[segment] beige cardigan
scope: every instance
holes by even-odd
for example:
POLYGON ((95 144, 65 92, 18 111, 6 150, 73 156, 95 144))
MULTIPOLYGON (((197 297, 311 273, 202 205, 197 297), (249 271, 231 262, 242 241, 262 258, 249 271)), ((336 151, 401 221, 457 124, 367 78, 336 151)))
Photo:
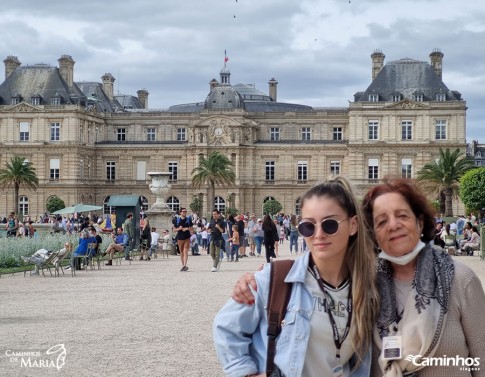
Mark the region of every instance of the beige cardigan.
MULTIPOLYGON (((479 371, 463 371, 458 367, 440 367, 436 366, 423 368, 417 372, 419 377, 438 377, 485 376, 485 295, 480 281, 473 271, 467 266, 455 260, 455 274, 451 291, 451 299, 447 322, 434 357, 440 357, 445 355, 449 357, 479 357, 481 361, 479 371)), ((371 377, 382 377, 378 362, 379 350, 374 344, 371 377)))

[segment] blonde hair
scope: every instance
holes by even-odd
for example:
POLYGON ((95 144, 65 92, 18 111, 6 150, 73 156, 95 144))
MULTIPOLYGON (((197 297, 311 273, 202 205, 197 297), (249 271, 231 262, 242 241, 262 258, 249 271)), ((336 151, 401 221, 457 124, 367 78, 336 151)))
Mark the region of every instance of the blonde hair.
POLYGON ((357 216, 358 232, 350 237, 345 257, 345 263, 351 275, 352 289, 352 317, 351 338, 355 351, 359 357, 359 361, 362 361, 363 357, 372 343, 372 331, 376 316, 379 310, 379 298, 376 283, 376 260, 370 230, 367 224, 360 205, 357 201, 348 181, 341 176, 334 179, 314 186, 303 195, 300 208, 304 207, 305 201, 315 196, 327 196, 337 202, 341 208, 345 210, 349 217, 357 216))

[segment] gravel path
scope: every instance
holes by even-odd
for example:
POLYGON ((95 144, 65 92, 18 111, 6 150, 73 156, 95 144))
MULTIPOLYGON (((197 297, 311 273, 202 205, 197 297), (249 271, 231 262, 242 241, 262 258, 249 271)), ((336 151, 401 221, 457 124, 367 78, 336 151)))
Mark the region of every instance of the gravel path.
MULTIPOLYGON (((215 354, 212 339, 212 323, 214 316, 228 298, 235 280, 245 271, 253 271, 263 262, 265 258, 247 257, 236 263, 223 262, 221 272, 211 273, 211 258, 207 255, 189 257, 189 272, 180 272, 180 260, 177 256, 149 261, 134 261, 131 266, 125 261, 121 266, 103 267, 100 271, 81 271, 72 279, 69 271, 57 278, 17 274, 0 278, 0 376, 189 376, 203 376, 224 377, 215 354), (48 364, 57 358, 46 354, 47 349, 59 344, 64 344, 67 353, 64 366, 59 370, 48 364), (33 352, 28 366, 28 356, 16 358, 13 354, 19 352, 33 352), (48 366, 38 368, 42 361, 48 366)), ((476 271, 485 286, 485 262, 480 262, 478 257, 457 257, 476 271)), ((289 258, 288 241, 280 249, 280 256, 289 258)))

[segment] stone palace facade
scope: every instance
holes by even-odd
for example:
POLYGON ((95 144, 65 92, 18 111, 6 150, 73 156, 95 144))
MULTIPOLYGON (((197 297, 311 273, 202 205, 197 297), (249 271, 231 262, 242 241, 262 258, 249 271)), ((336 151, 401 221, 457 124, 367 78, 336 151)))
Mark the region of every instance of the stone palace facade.
MULTIPOLYGON (((277 82, 273 77, 268 83, 268 95, 248 84, 231 84, 229 70, 225 65, 220 72, 220 79, 210 81, 208 94, 204 101, 173 106, 164 111, 148 109, 148 92, 142 88, 136 95, 114 95, 114 77, 106 72, 99 82, 74 82, 74 59, 68 55, 61 56, 58 67, 41 64, 23 66, 15 55, 5 58, 5 79, 0 86, 0 165, 3 169, 12 156, 19 155, 32 162, 39 178, 39 189, 35 192, 20 188, 20 207, 23 215, 37 216, 44 213, 48 198, 55 195, 61 198, 67 206, 79 203, 104 205, 111 195, 140 195, 148 206, 156 200, 147 187, 148 171, 168 171, 172 173, 170 190, 164 201, 173 209, 189 206, 195 196, 203 199, 205 213, 213 206, 223 210, 228 206, 261 214, 263 202, 271 198, 279 200, 285 213, 299 213, 299 196, 313 184, 336 175, 343 175, 352 182, 359 196, 387 176, 414 177, 424 164, 436 158, 439 147, 466 150, 466 103, 459 92, 448 89, 442 80, 443 53, 435 49, 430 55, 430 62, 404 59, 384 63, 384 53, 376 50, 371 56, 371 78, 369 88, 355 94, 348 106, 339 108, 316 108, 305 105, 277 102, 277 82), (234 164, 236 179, 234 186, 216 189, 215 203, 207 204, 207 187, 193 189, 190 176, 199 159, 215 150, 224 153, 234 164)), ((15 208, 12 189, 0 191, 0 213, 7 213, 15 208)), ((112 210, 105 205, 105 214, 112 210)))

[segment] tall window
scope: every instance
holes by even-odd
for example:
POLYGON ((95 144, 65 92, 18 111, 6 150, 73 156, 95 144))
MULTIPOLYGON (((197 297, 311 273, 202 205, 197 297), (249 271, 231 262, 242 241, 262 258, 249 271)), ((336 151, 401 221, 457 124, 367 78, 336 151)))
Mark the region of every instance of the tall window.
POLYGON ((147 128, 146 137, 147 137, 147 141, 155 141, 156 139, 156 132, 155 128, 147 128))
POLYGON ((224 198, 217 196, 214 200, 214 208, 218 210, 222 213, 225 213, 225 208, 226 206, 224 198))
POLYGON ((116 178, 116 165, 115 161, 107 161, 106 164, 106 180, 110 181, 114 181, 116 178))
POLYGON ((56 122, 52 122, 50 125, 50 141, 59 141, 60 139, 60 123, 56 122))
POLYGON ((147 162, 145 161, 137 161, 136 164, 136 180, 141 181, 146 181, 147 177, 146 176, 146 172, 147 162))
POLYGON ((166 203, 171 210, 177 212, 180 210, 180 203, 178 198, 173 196, 171 196, 167 198, 166 203))
POLYGON ((308 178, 308 165, 307 161, 298 161, 297 168, 297 176, 298 182, 306 182, 308 178))
POLYGON ((379 136, 379 122, 375 120, 372 120, 368 122, 368 136, 369 140, 378 140, 379 136))
POLYGON ((377 180, 379 175, 379 164, 378 159, 369 159, 368 162, 368 179, 371 180, 377 180))
POLYGON ((274 127, 270 128, 270 140, 273 141, 279 141, 280 139, 280 128, 278 127, 274 127))
POLYGON ((126 141, 126 129, 124 128, 117 128, 117 141, 126 141))
POLYGON ((403 120, 402 122, 401 120, 402 136, 402 140, 411 140, 412 138, 412 121, 408 120, 403 120))
POLYGON ((60 176, 60 160, 58 159, 50 159, 50 180, 59 180, 60 176))
POLYGON ((20 196, 19 199, 19 211, 21 216, 25 216, 29 215, 29 201, 28 197, 24 196, 20 196))
POLYGON ((301 132, 302 140, 305 141, 310 141, 311 139, 311 128, 309 127, 303 127, 301 132))
POLYGON ((301 216, 301 198, 297 198, 295 202, 295 215, 299 216, 300 214, 301 216))
POLYGON ((402 178, 411 178, 412 176, 412 163, 411 159, 409 159, 405 158, 407 159, 402 159, 401 164, 401 168, 402 178))
POLYGON ((334 127, 333 130, 333 139, 334 141, 338 141, 343 139, 343 134, 342 127, 334 127))
POLYGON ((29 141, 29 126, 30 128, 29 122, 20 122, 19 125, 20 129, 19 140, 22 141, 29 141))
POLYGON ((334 176, 340 175, 341 165, 340 166, 340 161, 331 161, 330 164, 330 174, 334 176))
POLYGON ((266 161, 265 176, 266 181, 269 182, 274 182, 275 178, 275 161, 266 161))
POLYGON ((172 161, 168 163, 168 170, 171 174, 169 181, 170 182, 176 182, 178 178, 178 162, 174 161, 172 161))
POLYGON ((435 122, 436 136, 436 140, 445 140, 446 138, 446 120, 436 120, 435 122))
POLYGON ((186 129, 184 128, 178 128, 177 131, 177 141, 186 141, 186 129))

